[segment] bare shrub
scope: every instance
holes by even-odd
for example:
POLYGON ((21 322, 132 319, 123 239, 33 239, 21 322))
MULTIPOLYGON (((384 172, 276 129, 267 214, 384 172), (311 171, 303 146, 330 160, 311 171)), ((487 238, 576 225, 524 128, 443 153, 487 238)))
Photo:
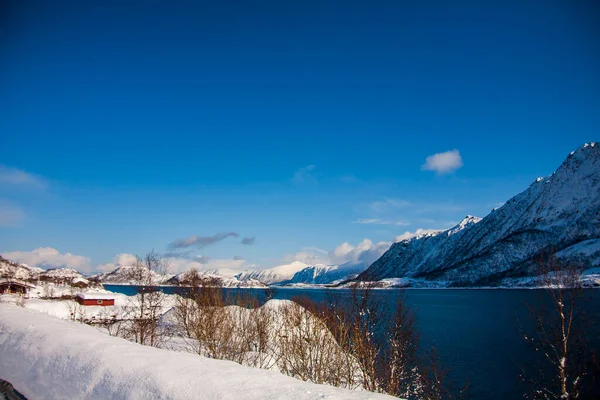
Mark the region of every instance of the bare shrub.
POLYGON ((84 306, 80 304, 76 301, 72 299, 66 301, 66 306, 68 310, 69 314, 69 320, 76 322, 85 323, 88 318, 86 314, 86 310, 84 306))
POLYGON ((164 311, 165 301, 165 295, 156 284, 154 277, 158 274, 163 275, 168 271, 169 267, 168 261, 153 251, 142 257, 137 257, 136 262, 129 272, 129 280, 139 286, 137 292, 130 304, 123 309, 129 322, 123 330, 124 337, 137 343, 157 347, 161 347, 170 338, 170 332, 158 322, 164 311))
POLYGON ((440 365, 436 353, 431 352, 431 360, 418 356, 419 337, 413 315, 400 296, 395 314, 387 319, 383 307, 371 288, 352 290, 348 297, 340 292, 329 292, 326 301, 317 303, 307 298, 296 298, 291 302, 279 303, 258 307, 258 300, 247 292, 239 292, 235 298, 226 298, 222 289, 194 278, 198 271, 191 271, 185 280, 187 285, 177 297, 175 315, 180 332, 192 350, 202 356, 230 360, 246 365, 262 368, 276 368, 283 373, 305 381, 354 389, 360 388, 375 392, 381 392, 413 399, 432 399, 451 398, 443 384, 446 371, 440 365))
POLYGON ((354 375, 357 366, 355 362, 347 362, 350 358, 343 348, 339 346, 327 326, 325 320, 296 302, 292 302, 281 309, 283 324, 278 337, 279 357, 279 367, 282 372, 302 380, 321 384, 325 383, 333 385, 354 388, 358 379, 354 375))

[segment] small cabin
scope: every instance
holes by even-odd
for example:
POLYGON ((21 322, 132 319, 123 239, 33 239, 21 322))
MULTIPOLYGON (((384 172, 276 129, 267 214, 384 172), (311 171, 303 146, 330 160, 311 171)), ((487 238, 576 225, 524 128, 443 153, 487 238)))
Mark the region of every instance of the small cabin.
POLYGON ((29 290, 35 288, 35 286, 29 283, 20 280, 7 278, 2 278, 0 281, 0 294, 14 294, 23 296, 27 298, 29 294, 29 290))
POLYGON ((114 294, 104 293, 78 293, 74 296, 76 301, 83 306, 114 306, 115 302, 114 294))

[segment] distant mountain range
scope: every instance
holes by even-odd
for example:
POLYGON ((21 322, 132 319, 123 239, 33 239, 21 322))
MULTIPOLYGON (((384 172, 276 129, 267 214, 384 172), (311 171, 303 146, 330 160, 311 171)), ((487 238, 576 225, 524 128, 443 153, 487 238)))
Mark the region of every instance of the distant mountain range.
MULTIPOLYGON (((267 287, 267 285, 254 279, 249 278, 242 281, 235 277, 231 277, 219 275, 217 271, 202 271, 198 273, 198 281, 204 285, 234 288, 254 288, 267 287)), ((103 284, 137 284, 136 280, 132 278, 133 274, 133 266, 124 265, 119 267, 112 271, 92 276, 91 278, 103 284)), ((148 281, 155 285, 173 285, 186 284, 184 278, 186 273, 162 275, 150 270, 145 270, 149 277, 148 281)))
POLYGON ((482 219, 469 216, 454 228, 445 231, 404 240, 392 245, 386 253, 358 276, 357 281, 377 281, 393 278, 406 278, 405 283, 435 283, 447 286, 471 286, 508 285, 535 275, 537 263, 541 254, 553 253, 562 263, 574 263, 588 269, 600 266, 600 145, 586 144, 570 154, 556 172, 545 178, 539 178, 528 188, 482 219))

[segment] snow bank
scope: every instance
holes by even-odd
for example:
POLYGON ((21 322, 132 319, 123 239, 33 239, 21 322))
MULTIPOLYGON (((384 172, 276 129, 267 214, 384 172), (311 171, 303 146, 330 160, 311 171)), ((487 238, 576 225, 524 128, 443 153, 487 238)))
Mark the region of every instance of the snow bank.
POLYGON ((244 367, 232 362, 209 359, 190 354, 172 352, 140 345, 107 335, 92 327, 57 319, 41 313, 8 304, 0 304, 0 378, 10 382, 29 399, 70 399, 75 398, 98 399, 226 399, 234 398, 255 399, 382 399, 391 397, 367 392, 355 392, 327 386, 307 383, 270 371, 244 367))

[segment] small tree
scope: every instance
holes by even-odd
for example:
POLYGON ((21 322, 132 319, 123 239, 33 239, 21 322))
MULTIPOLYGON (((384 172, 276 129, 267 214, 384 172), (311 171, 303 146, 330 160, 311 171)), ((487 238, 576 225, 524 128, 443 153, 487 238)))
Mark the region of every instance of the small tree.
POLYGON ((420 336, 417 331, 413 312, 407 307, 404 301, 404 293, 397 301, 395 314, 388 325, 386 334, 387 338, 387 345, 383 356, 381 388, 384 392, 406 398, 425 398, 424 394, 425 388, 423 382, 422 372, 419 368, 418 349, 420 340, 420 336))
POLYGON ((586 353, 582 314, 579 303, 583 293, 582 280, 582 269, 573 265, 563 265, 552 255, 548 257, 542 257, 539 264, 540 282, 545 287, 537 305, 527 305, 533 324, 533 333, 521 332, 522 336, 541 357, 533 371, 524 371, 524 378, 533 386, 533 390, 526 397, 538 399, 554 399, 569 400, 582 398, 582 390, 587 377, 587 364, 592 355, 586 353))
POLYGON ((153 251, 151 251, 143 257, 136 257, 136 261, 129 272, 128 279, 138 286, 136 295, 127 310, 130 316, 130 323, 127 332, 128 337, 137 343, 158 347, 162 345, 169 337, 167 330, 160 326, 159 319, 162 315, 165 304, 165 295, 157 285, 157 279, 168 272, 170 265, 168 261, 153 251))

